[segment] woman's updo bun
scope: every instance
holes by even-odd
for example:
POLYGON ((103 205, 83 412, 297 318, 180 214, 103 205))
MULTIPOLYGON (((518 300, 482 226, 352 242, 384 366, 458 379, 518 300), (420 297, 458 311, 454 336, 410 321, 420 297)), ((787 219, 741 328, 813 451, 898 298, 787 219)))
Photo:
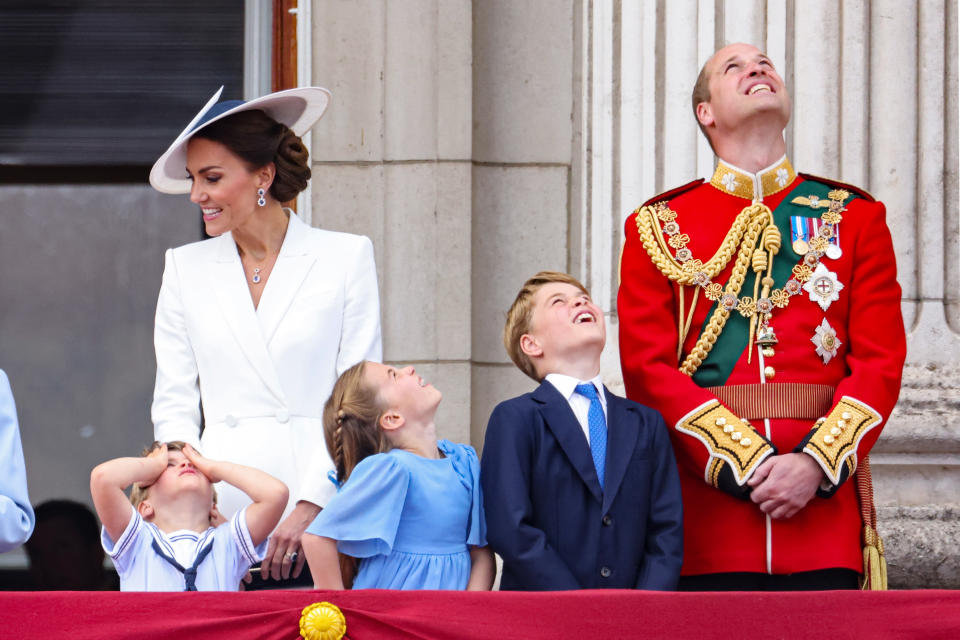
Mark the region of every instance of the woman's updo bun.
POLYGON ((308 163, 309 155, 307 150, 300 137, 294 134, 292 130, 283 125, 286 131, 278 146, 274 161, 276 168, 276 175, 270 190, 271 195, 280 202, 285 202, 293 199, 306 188, 307 183, 311 176, 311 170, 308 163))
POLYGON ((287 126, 272 119, 263 110, 248 110, 239 112, 216 121, 199 130, 194 136, 220 143, 248 164, 251 170, 263 167, 272 162, 276 169, 276 175, 269 191, 272 197, 281 203, 293 200, 306 186, 311 175, 308 153, 299 136, 295 135, 287 126))

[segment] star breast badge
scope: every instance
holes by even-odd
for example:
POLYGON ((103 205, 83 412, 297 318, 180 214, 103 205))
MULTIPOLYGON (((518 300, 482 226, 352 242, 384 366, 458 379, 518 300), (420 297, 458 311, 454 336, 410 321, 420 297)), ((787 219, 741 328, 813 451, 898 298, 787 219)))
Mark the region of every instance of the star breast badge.
POLYGON ((836 332, 824 318, 819 326, 815 330, 815 335, 811 338, 811 342, 815 345, 817 355, 821 357, 826 365, 837 353, 839 347, 842 343, 837 336, 836 332))
POLYGON ((820 262, 808 281, 803 285, 803 289, 809 293, 811 301, 818 303, 825 312, 832 302, 839 299, 839 292, 844 288, 843 284, 838 281, 836 273, 830 271, 820 262))

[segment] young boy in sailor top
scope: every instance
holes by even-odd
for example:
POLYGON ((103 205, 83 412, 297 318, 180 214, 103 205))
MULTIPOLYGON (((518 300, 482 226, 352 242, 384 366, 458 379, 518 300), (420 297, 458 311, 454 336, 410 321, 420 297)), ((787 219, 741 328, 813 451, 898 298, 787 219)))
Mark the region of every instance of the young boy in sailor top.
POLYGON ((188 444, 155 442, 140 458, 126 457, 107 461, 94 468, 91 475, 91 492, 96 510, 103 525, 102 540, 104 548, 113 561, 120 577, 122 591, 167 591, 236 590, 250 566, 260 560, 269 535, 280 519, 288 498, 288 489, 282 482, 264 472, 238 464, 204 458, 188 444), (223 481, 244 491, 254 501, 225 522, 216 509, 213 483, 223 481), (129 501, 123 490, 133 484, 129 501))

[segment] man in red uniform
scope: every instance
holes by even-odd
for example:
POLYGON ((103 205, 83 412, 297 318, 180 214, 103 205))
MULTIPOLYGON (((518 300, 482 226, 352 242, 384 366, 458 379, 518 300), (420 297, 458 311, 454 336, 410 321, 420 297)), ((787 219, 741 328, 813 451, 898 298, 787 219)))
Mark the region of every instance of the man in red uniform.
POLYGON ((711 181, 699 180, 651 199, 627 220, 619 292, 620 350, 627 396, 662 411, 670 429, 683 483, 685 548, 681 588, 746 590, 856 588, 863 563, 860 508, 854 474, 874 443, 897 400, 906 348, 894 252, 883 205, 861 190, 829 180, 795 173, 786 155, 783 134, 791 111, 790 96, 770 60, 753 46, 735 43, 718 51, 703 67, 693 93, 694 114, 720 160, 711 181))

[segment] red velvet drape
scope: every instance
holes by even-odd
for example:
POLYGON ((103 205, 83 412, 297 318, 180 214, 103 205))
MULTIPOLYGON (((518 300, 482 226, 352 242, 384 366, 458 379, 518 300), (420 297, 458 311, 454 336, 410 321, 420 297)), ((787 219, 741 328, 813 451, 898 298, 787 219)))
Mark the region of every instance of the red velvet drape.
POLYGON ((372 590, 347 592, 289 591, 238 593, 122 593, 66 592, 0 593, 0 638, 66 638, 73 640, 225 638, 294 640, 299 637, 298 623, 303 607, 326 599, 341 608, 347 620, 347 639, 423 639, 456 640, 500 638, 540 639, 627 638, 858 638, 960 638, 960 591, 819 592, 797 593, 659 593, 624 591, 589 591, 554 593, 523 593, 405 592, 372 590))

